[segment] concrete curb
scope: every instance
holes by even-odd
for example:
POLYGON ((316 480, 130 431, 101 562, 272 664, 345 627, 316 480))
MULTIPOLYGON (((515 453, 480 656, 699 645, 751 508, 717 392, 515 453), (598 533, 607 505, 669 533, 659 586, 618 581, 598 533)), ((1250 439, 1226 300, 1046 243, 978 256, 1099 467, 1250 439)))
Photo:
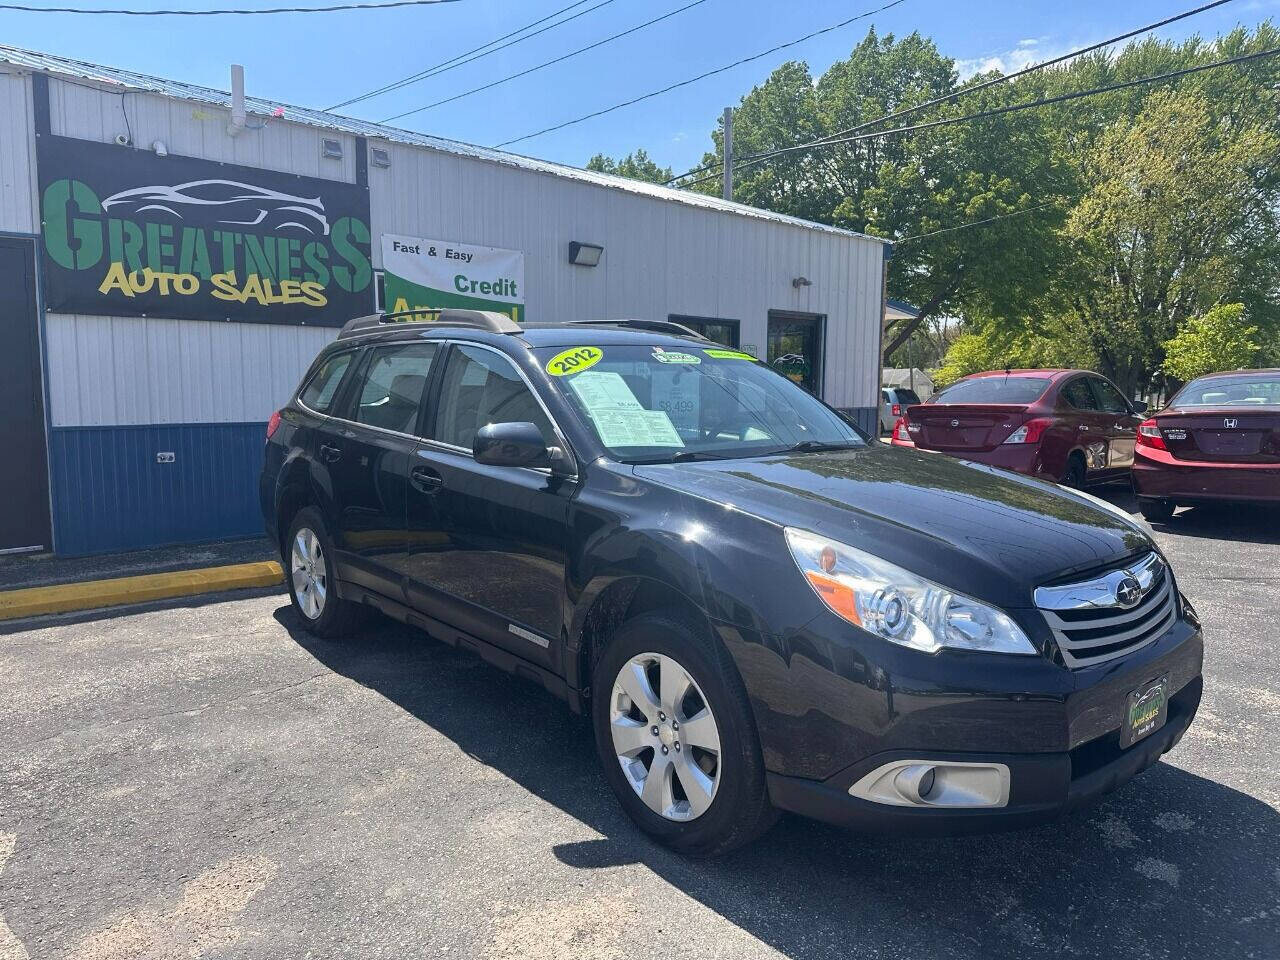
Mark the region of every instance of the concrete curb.
POLYGON ((51 614, 138 603, 228 590, 274 586, 284 582, 282 566, 274 560, 206 568, 0 591, 0 621, 51 614))

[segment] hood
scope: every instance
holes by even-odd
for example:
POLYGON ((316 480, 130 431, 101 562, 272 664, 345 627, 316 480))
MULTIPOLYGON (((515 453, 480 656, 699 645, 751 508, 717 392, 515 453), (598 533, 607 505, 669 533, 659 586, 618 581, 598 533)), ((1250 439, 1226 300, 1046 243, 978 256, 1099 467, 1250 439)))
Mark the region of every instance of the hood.
POLYGON ((862 449, 739 460, 636 466, 636 474, 724 509, 725 504, 779 525, 806 528, 865 550, 955 590, 1007 607, 1031 607, 1034 587, 1076 573, 1139 555, 1156 548, 1140 525, 1084 495, 1012 473, 943 456, 876 443, 862 449))

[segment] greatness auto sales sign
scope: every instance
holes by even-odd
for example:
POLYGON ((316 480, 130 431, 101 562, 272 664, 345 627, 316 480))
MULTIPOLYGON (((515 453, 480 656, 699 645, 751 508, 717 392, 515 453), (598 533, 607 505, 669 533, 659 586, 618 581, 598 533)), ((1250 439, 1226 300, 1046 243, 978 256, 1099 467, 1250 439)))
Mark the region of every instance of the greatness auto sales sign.
POLYGON ((368 192, 360 186, 178 156, 159 157, 149 151, 47 135, 39 139, 38 160, 46 285, 46 307, 50 312, 337 325, 373 309, 368 192))

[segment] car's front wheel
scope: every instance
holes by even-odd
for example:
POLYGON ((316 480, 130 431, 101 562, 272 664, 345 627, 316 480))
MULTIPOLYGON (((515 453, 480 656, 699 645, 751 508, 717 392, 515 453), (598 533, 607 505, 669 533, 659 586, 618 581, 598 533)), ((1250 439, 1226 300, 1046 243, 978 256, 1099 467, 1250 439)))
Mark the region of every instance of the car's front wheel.
POLYGON ((727 654, 704 629, 679 613, 652 613, 626 622, 614 635, 593 670, 592 714, 597 748, 606 776, 624 808, 639 827, 663 844, 690 855, 715 856, 745 844, 769 828, 777 817, 768 799, 760 747, 743 684, 727 654))
POLYGON ((303 621, 308 631, 320 637, 335 638, 349 633, 358 626, 366 608, 336 596, 332 545, 320 512, 311 506, 298 512, 291 525, 282 552, 292 605, 303 621))

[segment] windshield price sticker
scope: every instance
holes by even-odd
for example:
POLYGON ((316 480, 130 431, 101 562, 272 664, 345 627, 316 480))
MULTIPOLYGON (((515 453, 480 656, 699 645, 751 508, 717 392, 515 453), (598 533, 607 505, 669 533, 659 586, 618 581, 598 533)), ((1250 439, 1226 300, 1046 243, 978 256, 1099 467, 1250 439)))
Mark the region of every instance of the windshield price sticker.
POLYGON ((672 351, 655 350, 653 356, 655 360, 665 363, 697 364, 701 364, 701 359, 695 355, 672 351))
POLYGON ((619 373, 613 372, 588 372, 572 378, 569 382, 571 388, 591 414, 603 411, 626 410, 639 410, 644 409, 619 373))
POLYGON ((704 349, 703 352, 710 357, 718 359, 735 359, 756 362, 757 358, 749 354, 739 351, 723 349, 704 349))
POLYGON ((583 371, 598 363, 603 357, 603 351, 598 348, 590 346, 579 346, 563 351, 549 360, 546 365, 547 372, 554 376, 565 376, 575 374, 583 371))
POLYGON ((614 448, 633 447, 683 447, 684 443, 665 412, 649 410, 609 409, 591 413, 601 440, 606 446, 614 448))

